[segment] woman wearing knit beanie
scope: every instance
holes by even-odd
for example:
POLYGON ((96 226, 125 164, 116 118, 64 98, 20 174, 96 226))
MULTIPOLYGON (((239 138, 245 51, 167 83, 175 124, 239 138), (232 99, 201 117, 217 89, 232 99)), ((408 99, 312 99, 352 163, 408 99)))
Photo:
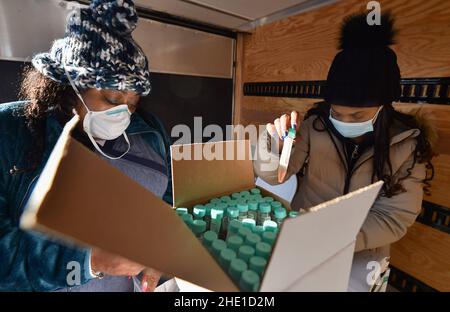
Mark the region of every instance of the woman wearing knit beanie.
MULTIPOLYGON (((393 20, 390 14, 383 14, 380 25, 369 26, 363 13, 346 18, 341 29, 340 48, 332 63, 328 75, 324 102, 318 103, 309 110, 298 128, 298 112, 286 114, 267 125, 267 133, 282 143, 290 127, 298 129, 296 143, 283 181, 278 180, 277 170, 265 171, 269 162, 258 160, 254 162, 256 174, 271 184, 278 184, 297 174, 299 178, 299 186, 292 205, 295 210, 308 208, 381 180, 385 183, 382 191, 374 203, 357 237, 356 251, 379 248, 380 253, 386 254, 390 244, 400 239, 415 220, 420 211, 424 189, 431 178, 427 174, 427 168, 432 173, 431 159, 433 155, 431 133, 418 116, 408 115, 395 110, 392 103, 400 97, 400 73, 395 52, 389 47, 393 42, 394 37, 393 20)), ((268 144, 261 149, 271 148, 268 144)))
MULTIPOLYGON (((171 203, 171 177, 168 158, 169 139, 157 117, 136 111, 140 97, 150 93, 150 77, 147 58, 131 36, 138 19, 132 0, 92 0, 90 6, 73 13, 69 18, 64 38, 55 41, 49 52, 36 55, 32 61, 32 67, 26 70, 21 90, 25 101, 0 105, 0 290, 17 291, 134 291, 133 278, 145 269, 139 265, 97 249, 84 249, 63 245, 36 234, 22 231, 19 227, 19 220, 25 204, 65 124, 76 112, 82 120, 73 135, 86 146, 127 175, 158 196, 171 203), (77 263, 81 271, 78 277, 79 285, 72 285, 68 276, 72 263, 77 263)), ((152 290, 160 277, 158 272, 147 269, 140 277, 144 279, 143 285, 152 290)))

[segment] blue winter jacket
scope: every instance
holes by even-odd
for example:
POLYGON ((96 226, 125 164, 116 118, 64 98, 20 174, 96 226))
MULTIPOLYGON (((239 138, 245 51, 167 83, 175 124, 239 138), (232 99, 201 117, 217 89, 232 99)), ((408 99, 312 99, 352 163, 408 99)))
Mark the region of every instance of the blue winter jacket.
MULTIPOLYGON (((26 102, 14 102, 0 105, 0 291, 48 291, 60 288, 67 287, 66 278, 68 273, 67 264, 72 261, 76 261, 82 265, 83 273, 81 277, 81 284, 85 283, 91 278, 88 270, 90 250, 66 245, 48 239, 41 234, 23 231, 19 227, 19 223, 22 212, 36 180, 44 166, 62 130, 61 126, 54 116, 47 117, 45 128, 45 140, 43 156, 40 165, 32 172, 22 170, 29 167, 28 153, 31 147, 32 141, 31 134, 26 126, 25 119, 20 113, 26 102)), ((166 192, 163 199, 171 205, 172 199, 169 147, 169 139, 159 120, 149 113, 133 113, 130 125, 126 130, 127 134, 141 133, 148 144, 165 159, 169 181, 166 192)))

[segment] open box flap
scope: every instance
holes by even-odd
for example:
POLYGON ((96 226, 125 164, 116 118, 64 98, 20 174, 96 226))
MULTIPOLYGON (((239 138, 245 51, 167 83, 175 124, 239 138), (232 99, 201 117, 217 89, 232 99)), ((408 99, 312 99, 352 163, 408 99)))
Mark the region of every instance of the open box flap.
POLYGON ((189 207, 212 197, 227 194, 231 191, 248 189, 254 186, 254 177, 252 161, 250 157, 250 143, 246 140, 237 140, 235 141, 224 141, 216 142, 180 145, 175 145, 171 147, 172 162, 172 176, 174 205, 177 207, 189 207))
POLYGON ((71 131, 78 122, 75 116, 65 127, 33 191, 21 220, 21 226, 26 229, 37 230, 84 245, 94 246, 171 275, 187 280, 216 291, 237 291, 237 288, 230 279, 173 210, 170 206, 108 163, 100 158, 70 136, 71 131))
MULTIPOLYGON (((329 259, 354 242, 355 238, 382 186, 383 182, 381 181, 366 187, 311 208, 310 212, 295 218, 286 220, 283 224, 262 283, 261 291, 282 291, 287 289, 304 275, 329 259)), ((343 268, 350 274, 350 267, 343 268)), ((325 279, 322 283, 328 283, 325 279)))

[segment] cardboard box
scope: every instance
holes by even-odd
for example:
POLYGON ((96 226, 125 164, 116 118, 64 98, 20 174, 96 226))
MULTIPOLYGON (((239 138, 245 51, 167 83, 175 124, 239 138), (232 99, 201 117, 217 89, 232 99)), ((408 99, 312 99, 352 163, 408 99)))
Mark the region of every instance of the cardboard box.
MULTIPOLYGON (((216 291, 238 291, 237 287, 169 205, 90 151, 69 135, 79 120, 75 116, 65 127, 31 195, 21 221, 21 226, 25 229, 39 231, 83 245, 98 247, 201 287, 216 291)), ((313 208, 310 212, 299 217, 285 221, 279 234, 261 286, 261 291, 345 291, 347 288, 355 238, 382 184, 377 183, 313 208)), ((249 144, 245 140, 199 144, 201 148, 213 150, 217 154, 244 151, 244 159, 236 160, 219 159, 211 160, 172 160, 172 166, 174 200, 175 206, 191 206, 206 199, 235 191, 254 187, 254 179, 249 144)), ((191 152, 195 153, 195 145, 171 147, 174 154, 192 148, 191 152)))

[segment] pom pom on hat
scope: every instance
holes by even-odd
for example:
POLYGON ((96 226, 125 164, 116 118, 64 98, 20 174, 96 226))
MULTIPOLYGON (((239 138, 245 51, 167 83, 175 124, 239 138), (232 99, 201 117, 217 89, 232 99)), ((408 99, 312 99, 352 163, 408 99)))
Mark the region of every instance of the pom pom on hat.
POLYGON ((93 17, 97 23, 103 25, 119 35, 130 35, 137 25, 138 18, 133 1, 129 0, 93 0, 90 5, 93 15, 93 17))

